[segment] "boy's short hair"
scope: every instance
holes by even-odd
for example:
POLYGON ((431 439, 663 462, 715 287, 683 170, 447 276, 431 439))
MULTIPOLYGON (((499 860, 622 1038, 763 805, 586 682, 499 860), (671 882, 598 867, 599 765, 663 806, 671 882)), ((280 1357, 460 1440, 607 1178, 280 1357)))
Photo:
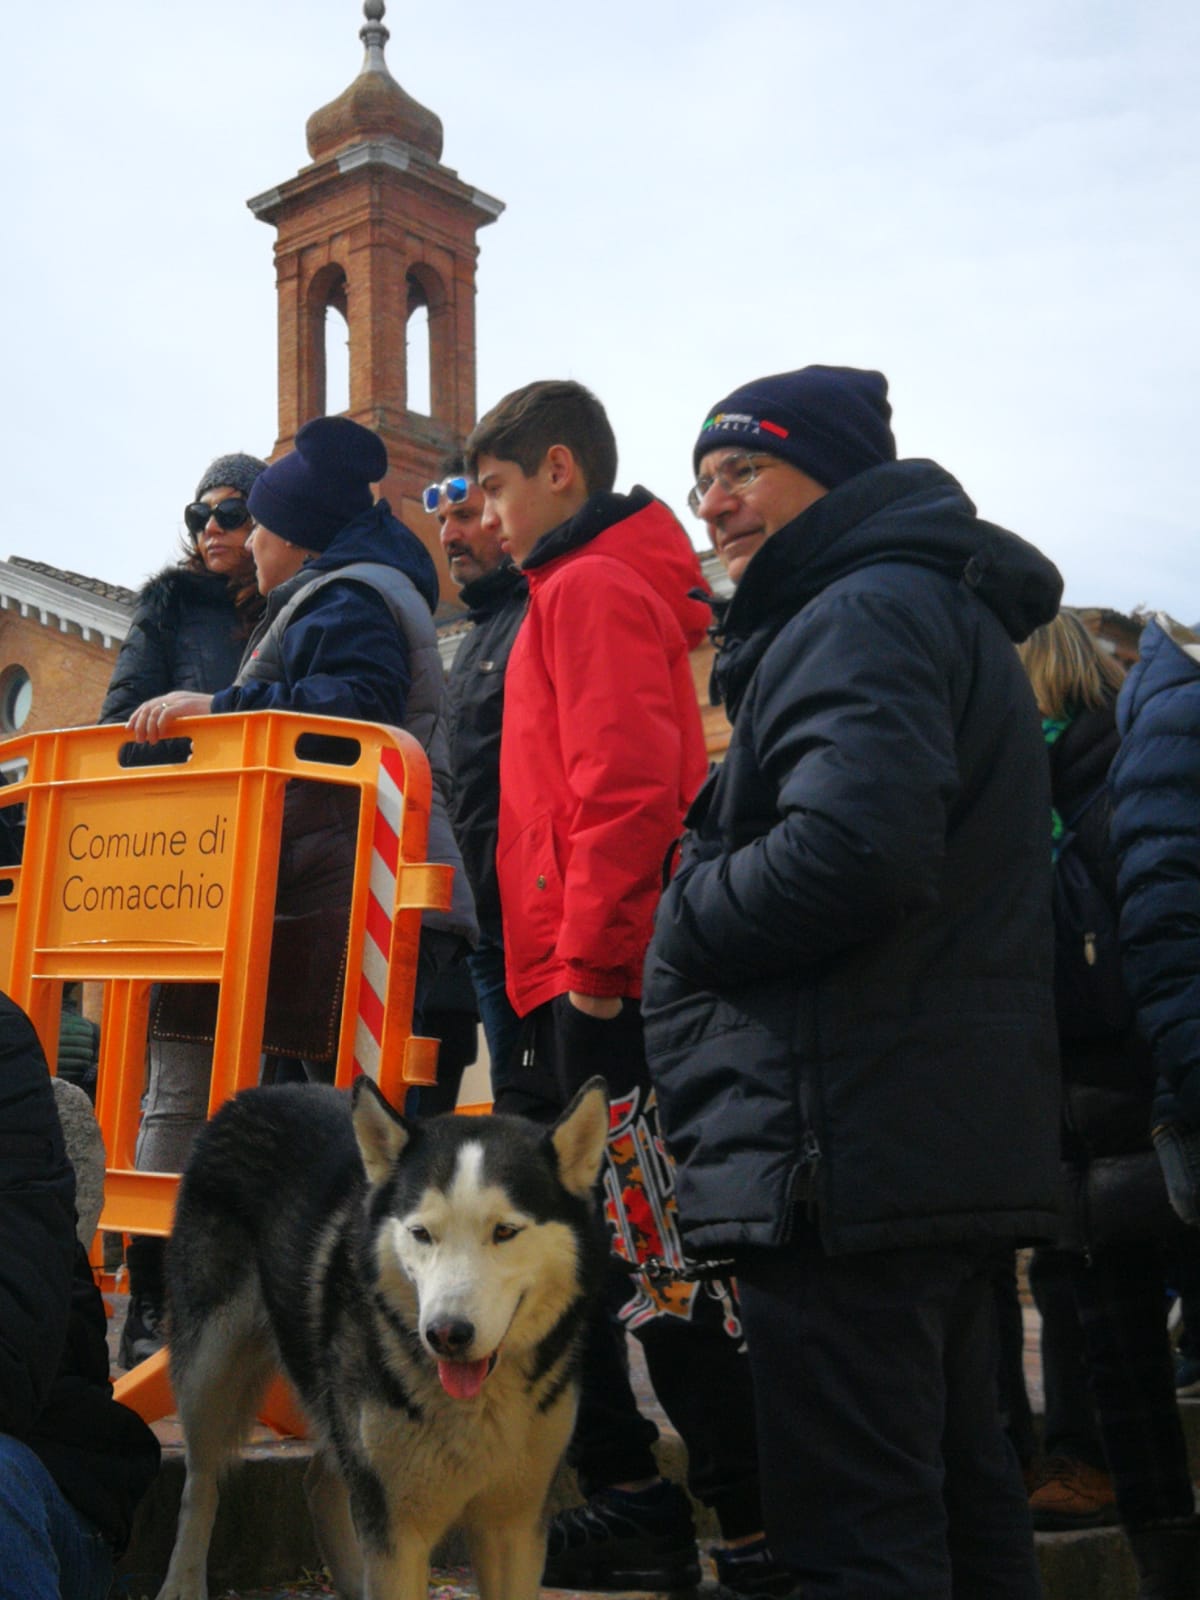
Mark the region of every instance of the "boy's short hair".
POLYGON ((617 448, 614 434, 601 401, 584 386, 572 380, 538 380, 508 394, 475 425, 464 446, 467 468, 475 476, 480 455, 515 461, 526 478, 536 474, 552 445, 564 445, 570 449, 581 470, 588 493, 612 491, 617 476, 617 448))

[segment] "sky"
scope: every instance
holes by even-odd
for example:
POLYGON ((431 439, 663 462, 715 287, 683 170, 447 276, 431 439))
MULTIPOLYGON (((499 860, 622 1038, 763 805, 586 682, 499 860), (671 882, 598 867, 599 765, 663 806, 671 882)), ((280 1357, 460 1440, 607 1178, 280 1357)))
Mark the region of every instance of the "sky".
MULTIPOLYGON (((692 444, 711 405, 748 379, 816 362, 876 367, 888 376, 900 455, 933 457, 958 478, 983 514, 1034 541, 1061 567, 1072 604, 1159 608, 1200 621, 1197 416, 1200 373, 1200 11, 1193 0, 799 0, 617 0, 585 6, 539 0, 458 0, 454 7, 389 0, 387 62, 396 79, 444 122, 443 163, 507 207, 478 237, 478 411, 532 378, 576 377, 601 395, 617 431, 621 488, 642 482, 688 518, 692 444)), ((6 9, 0 272, 5 318, 0 454, 5 496, 0 550, 133 587, 176 555, 184 505, 209 459, 231 449, 268 454, 277 435, 274 234, 244 203, 306 166, 305 120, 350 84, 362 64, 360 0, 59 0, 51 8, 20 0, 6 9)))

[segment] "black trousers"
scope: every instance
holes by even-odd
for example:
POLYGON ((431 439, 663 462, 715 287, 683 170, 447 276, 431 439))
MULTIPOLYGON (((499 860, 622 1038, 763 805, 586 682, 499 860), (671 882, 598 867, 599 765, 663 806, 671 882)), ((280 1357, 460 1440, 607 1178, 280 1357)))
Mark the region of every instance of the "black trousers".
POLYGON ((1121 1521, 1126 1527, 1136 1529, 1161 1520, 1191 1516, 1193 1509, 1193 1492, 1185 1437, 1174 1387, 1174 1365, 1166 1324, 1166 1270, 1163 1250, 1147 1241, 1096 1248, 1089 1261, 1073 1257, 1072 1283, 1082 1324, 1089 1376, 1121 1521))
MULTIPOLYGON (((726 1538, 756 1532, 762 1525, 751 1376, 731 1288, 672 1281, 659 1290, 618 1261, 614 1260, 602 1315, 592 1320, 584 1350, 580 1409, 570 1454, 585 1494, 612 1484, 657 1476, 658 1470, 652 1448, 658 1429, 639 1412, 628 1374, 626 1331, 642 1344, 654 1393, 688 1449, 689 1485, 696 1497, 713 1508, 726 1538)), ((654 1158, 659 1129, 645 1058, 640 1008, 627 999, 618 1017, 601 1021, 575 1009, 564 994, 526 1017, 515 1070, 497 1099, 496 1110, 553 1122, 588 1078, 603 1076, 617 1114, 605 1179, 605 1210, 618 1252, 639 1253, 650 1235, 651 1254, 659 1254, 663 1231, 651 1215, 667 1175, 654 1158), (642 1185, 651 1166, 658 1181, 642 1185)))
MULTIPOLYGON (((1029 1266, 1029 1283, 1041 1320, 1041 1347, 1044 1405, 1044 1452, 1047 1457, 1065 1456, 1107 1471, 1089 1379, 1089 1370, 1075 1282, 1084 1265, 1082 1256, 1052 1247, 1039 1247, 1033 1251, 1029 1266)), ((1165 1302, 1165 1292, 1160 1289, 1158 1297, 1160 1312, 1165 1302)), ((1160 1318, 1165 1328, 1165 1313, 1160 1318)))
POLYGON ((757 1405, 766 1531, 775 1557, 796 1571, 805 1600, 914 1600, 1035 1600, 1041 1593, 1026 1494, 1014 1450, 1002 1428, 997 1401, 997 1353, 991 1251, 951 1246, 829 1257, 807 1233, 794 1245, 742 1263, 739 1282, 757 1405))

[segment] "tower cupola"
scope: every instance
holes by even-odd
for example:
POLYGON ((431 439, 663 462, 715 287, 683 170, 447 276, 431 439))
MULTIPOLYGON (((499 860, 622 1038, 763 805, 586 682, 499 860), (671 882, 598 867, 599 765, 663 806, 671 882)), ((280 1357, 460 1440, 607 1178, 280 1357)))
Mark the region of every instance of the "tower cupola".
POLYGON ((359 33, 366 49, 361 73, 341 95, 309 117, 306 130, 308 150, 314 161, 323 161, 345 147, 368 140, 393 139, 433 162, 439 162, 444 142, 441 119, 410 96, 391 75, 384 56, 384 47, 391 34, 383 24, 384 0, 365 0, 364 11, 367 20, 359 33))

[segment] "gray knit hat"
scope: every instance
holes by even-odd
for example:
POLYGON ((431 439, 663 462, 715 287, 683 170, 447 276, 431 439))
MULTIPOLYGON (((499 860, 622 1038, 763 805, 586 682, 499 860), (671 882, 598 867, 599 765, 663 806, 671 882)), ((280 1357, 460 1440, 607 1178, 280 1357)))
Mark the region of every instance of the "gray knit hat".
POLYGON ((209 490, 220 487, 236 489, 242 496, 246 497, 257 478, 266 468, 266 462, 245 453, 233 453, 217 457, 208 467, 199 482, 193 498, 198 501, 209 490))

